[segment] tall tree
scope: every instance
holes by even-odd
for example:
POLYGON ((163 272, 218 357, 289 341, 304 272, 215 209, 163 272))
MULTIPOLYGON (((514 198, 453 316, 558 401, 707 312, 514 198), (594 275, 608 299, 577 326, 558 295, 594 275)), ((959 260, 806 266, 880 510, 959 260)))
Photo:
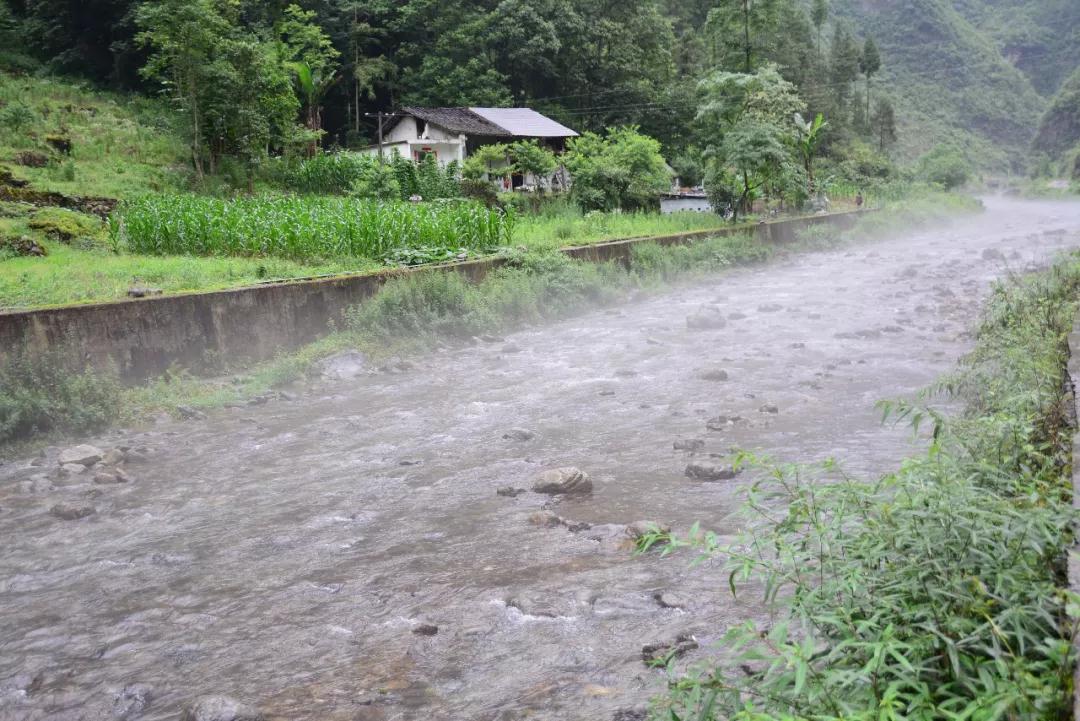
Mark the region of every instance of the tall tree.
POLYGON ((822 33, 829 16, 829 7, 828 0, 813 0, 811 15, 811 19, 816 31, 817 43, 817 47, 820 51, 822 33))
POLYGON ((314 137, 313 143, 317 145, 322 134, 322 113, 321 102, 327 91, 341 79, 338 73, 340 53, 333 45, 329 37, 316 22, 316 12, 304 10, 292 3, 285 10, 283 19, 278 24, 277 31, 282 43, 284 59, 293 70, 304 101, 306 116, 305 124, 314 137))
POLYGON ((872 118, 872 125, 875 136, 879 139, 879 149, 883 152, 897 140, 897 131, 894 107, 887 99, 878 99, 872 118))
POLYGON ((872 76, 876 74, 881 68, 882 64, 880 53, 877 46, 872 37, 868 37, 865 42, 860 59, 860 71, 866 76, 866 116, 869 120, 870 115, 871 99, 871 84, 872 76))
POLYGON ((848 103, 851 92, 851 85, 857 80, 859 72, 860 49, 851 31, 846 23, 841 22, 836 24, 830 49, 830 80, 833 87, 833 95, 836 106, 833 117, 841 113, 844 118, 848 118, 850 110, 848 103))
POLYGON ((789 155, 788 149, 794 129, 791 119, 806 109, 793 84, 784 79, 775 65, 768 64, 752 74, 717 71, 703 79, 699 85, 702 101, 695 118, 711 141, 705 152, 705 158, 710 168, 709 176, 712 182, 736 183, 730 193, 739 198, 734 212, 737 219, 738 211, 749 212, 755 192, 780 176, 789 155))
POLYGON ((712 38, 717 51, 715 61, 720 67, 730 70, 740 70, 748 75, 767 57, 766 49, 771 41, 776 38, 783 2, 779 0, 723 0, 709 12, 705 30, 712 38))
POLYGON ((217 51, 233 37, 235 27, 223 13, 221 4, 213 0, 160 0, 153 2, 144 2, 137 10, 136 19, 142 29, 137 39, 142 45, 151 49, 152 53, 148 62, 141 72, 147 79, 159 79, 185 109, 189 121, 192 160, 197 176, 201 179, 204 173, 203 100, 211 89, 214 80, 209 71, 213 64, 217 51))

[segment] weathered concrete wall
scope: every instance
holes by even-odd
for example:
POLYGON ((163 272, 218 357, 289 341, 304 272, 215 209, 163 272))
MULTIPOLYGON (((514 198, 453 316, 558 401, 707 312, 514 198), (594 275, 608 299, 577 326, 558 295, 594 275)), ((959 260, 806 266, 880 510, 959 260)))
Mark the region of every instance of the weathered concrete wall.
MULTIPOLYGON (((257 285, 238 289, 164 296, 22 312, 0 312, 0 357, 14 349, 26 348, 37 354, 60 348, 76 349, 91 367, 116 369, 125 380, 136 381, 158 375, 173 365, 199 372, 212 369, 216 358, 258 361, 313 341, 328 333, 331 321, 340 323, 346 310, 376 293, 386 281, 414 273, 457 272, 475 283, 503 262, 496 258, 405 270, 390 270, 380 274, 350 275, 257 285)), ((628 266, 635 243, 655 242, 665 245, 687 244, 701 238, 749 232, 745 228, 705 231, 654 238, 631 239, 564 249, 573 258, 595 262, 618 261, 628 266)), ((847 228, 854 222, 855 214, 837 214, 760 224, 752 230, 761 242, 784 243, 794 240, 798 230, 819 222, 847 228)))
MULTIPOLYGON (((1074 327, 1068 338, 1069 359, 1068 364, 1069 391, 1070 415, 1074 423, 1080 421, 1080 317, 1074 321, 1074 327)), ((1072 451, 1072 502, 1074 508, 1080 509, 1080 432, 1074 428, 1072 451)), ((1080 538, 1069 552, 1067 565, 1069 589, 1075 593, 1080 593, 1080 538)), ((1073 719, 1080 719, 1080 663, 1074 670, 1074 680, 1073 719)), ((1074 646, 1080 652, 1080 639, 1073 639, 1074 646)))

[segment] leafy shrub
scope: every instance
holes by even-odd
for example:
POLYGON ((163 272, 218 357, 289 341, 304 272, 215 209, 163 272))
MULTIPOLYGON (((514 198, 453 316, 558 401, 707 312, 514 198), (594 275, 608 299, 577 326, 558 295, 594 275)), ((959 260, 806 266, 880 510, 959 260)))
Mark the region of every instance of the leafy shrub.
POLYGON ((401 199, 402 193, 394 173, 388 165, 375 162, 364 168, 353 182, 351 188, 351 195, 360 198, 389 201, 401 199))
POLYGON ((41 354, 24 351, 13 351, 0 361, 0 443, 14 441, 37 433, 53 431, 77 433, 89 432, 113 422, 121 410, 121 388, 115 377, 108 374, 71 370, 78 367, 76 353, 59 353, 41 354))
POLYGON ((13 102, 0 109, 0 127, 6 128, 13 131, 22 131, 40 122, 40 116, 29 106, 21 102, 13 102))
POLYGON ((377 163, 376 159, 356 153, 341 152, 339 153, 319 153, 310 158, 281 160, 275 174, 278 183, 287 189, 302 193, 330 195, 346 195, 362 177, 366 169, 377 163))
POLYGON ((721 549, 717 536, 695 530, 689 539, 662 539, 728 555, 733 594, 745 583, 764 590, 765 602, 782 616, 768 631, 741 625, 726 636, 730 656, 723 666, 701 668, 673 680, 670 694, 657 707, 657 718, 734 719, 1058 719, 1071 713, 1073 649, 1080 603, 1063 591, 1063 566, 1077 516, 1071 505, 1069 475, 1071 432, 1064 394, 1066 352, 1064 339, 1072 325, 1080 283, 1080 262, 1074 259, 1047 274, 996 288, 978 331, 978 343, 959 371, 937 387, 967 401, 967 413, 950 421, 934 411, 904 403, 885 405, 886 413, 932 427, 930 452, 873 483, 847 478, 833 461, 810 468, 741 456, 738 463, 758 471, 746 504, 748 536, 721 549))
POLYGON ((947 190, 952 190, 963 186, 970 180, 972 172, 972 166, 960 151, 950 148, 939 146, 926 155, 920 162, 921 174, 927 181, 938 185, 947 190))
POLYGON ((669 188, 670 178, 666 164, 660 152, 659 142, 638 132, 634 126, 610 129, 605 137, 590 132, 569 141, 564 161, 573 178, 571 193, 583 210, 659 210, 659 193, 669 188))

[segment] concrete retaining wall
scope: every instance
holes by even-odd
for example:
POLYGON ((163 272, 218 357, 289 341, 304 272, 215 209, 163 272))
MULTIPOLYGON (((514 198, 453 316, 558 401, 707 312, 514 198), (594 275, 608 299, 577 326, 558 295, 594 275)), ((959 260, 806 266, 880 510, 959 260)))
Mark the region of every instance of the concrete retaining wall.
MULTIPOLYGON (((1068 409, 1075 426, 1080 422, 1080 317, 1074 321, 1074 327, 1068 338, 1069 359, 1067 368, 1069 383, 1067 402, 1071 404, 1068 409)), ((1072 450, 1072 501, 1074 509, 1080 509, 1080 429, 1074 427, 1072 450)), ((1080 537, 1068 554, 1067 572, 1069 589, 1075 593, 1080 593, 1080 537)), ((1080 663, 1074 670, 1073 719, 1080 719, 1080 663)), ((1073 639, 1074 646, 1080 653, 1080 639, 1073 639)))
MULTIPOLYGON (((347 275, 258 285, 221 291, 192 293, 20 312, 0 312, 0 361, 8 350, 27 348, 34 354, 61 348, 76 349, 91 368, 115 368, 123 379, 134 382, 159 375, 173 365, 199 372, 212 370, 218 358, 251 361, 264 360, 327 335, 331 322, 341 322, 346 309, 374 295, 388 280, 414 273, 457 272, 475 283, 503 262, 497 258, 402 270, 390 270, 379 274, 347 275)), ((617 261, 629 266, 633 245, 651 241, 666 245, 687 244, 701 238, 749 232, 744 227, 649 238, 637 238, 564 249, 572 258, 596 262, 617 261)), ((766 243, 786 243, 795 240, 797 231, 813 224, 828 224, 842 229, 853 225, 855 213, 842 213, 762 224, 753 229, 756 238, 766 243)))

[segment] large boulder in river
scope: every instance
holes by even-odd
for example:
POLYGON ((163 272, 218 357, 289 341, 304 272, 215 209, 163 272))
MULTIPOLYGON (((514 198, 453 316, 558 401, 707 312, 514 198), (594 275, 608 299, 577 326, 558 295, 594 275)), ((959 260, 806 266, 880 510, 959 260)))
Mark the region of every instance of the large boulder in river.
POLYGON ((688 464, 685 470, 685 475, 689 478, 697 480, 709 482, 734 479, 738 473, 734 467, 726 465, 692 464, 688 464))
POLYGON ((576 467, 564 467, 545 471, 534 478, 532 488, 534 492, 552 495, 586 494, 591 492, 593 487, 592 481, 588 475, 576 467))
POLYGON ((695 330, 707 330, 722 329, 726 327, 727 322, 722 312, 718 308, 707 306, 696 312, 686 317, 687 328, 695 330))
POLYGON ((93 505, 85 504, 75 504, 62 502, 55 505, 50 509, 50 513, 54 516, 63 520, 78 520, 96 514, 96 509, 93 505))
POLYGON ((325 359, 318 366, 319 372, 324 379, 331 380, 352 380, 368 372, 368 359, 363 353, 354 350, 340 353, 325 359))
POLYGON ((98 462, 104 456, 103 451, 96 447, 84 444, 65 449, 59 454, 58 459, 59 465, 75 464, 85 466, 90 466, 98 462))
POLYGON ((181 721, 262 721, 262 716, 255 708, 225 696, 205 696, 198 699, 190 706, 184 710, 181 721))

